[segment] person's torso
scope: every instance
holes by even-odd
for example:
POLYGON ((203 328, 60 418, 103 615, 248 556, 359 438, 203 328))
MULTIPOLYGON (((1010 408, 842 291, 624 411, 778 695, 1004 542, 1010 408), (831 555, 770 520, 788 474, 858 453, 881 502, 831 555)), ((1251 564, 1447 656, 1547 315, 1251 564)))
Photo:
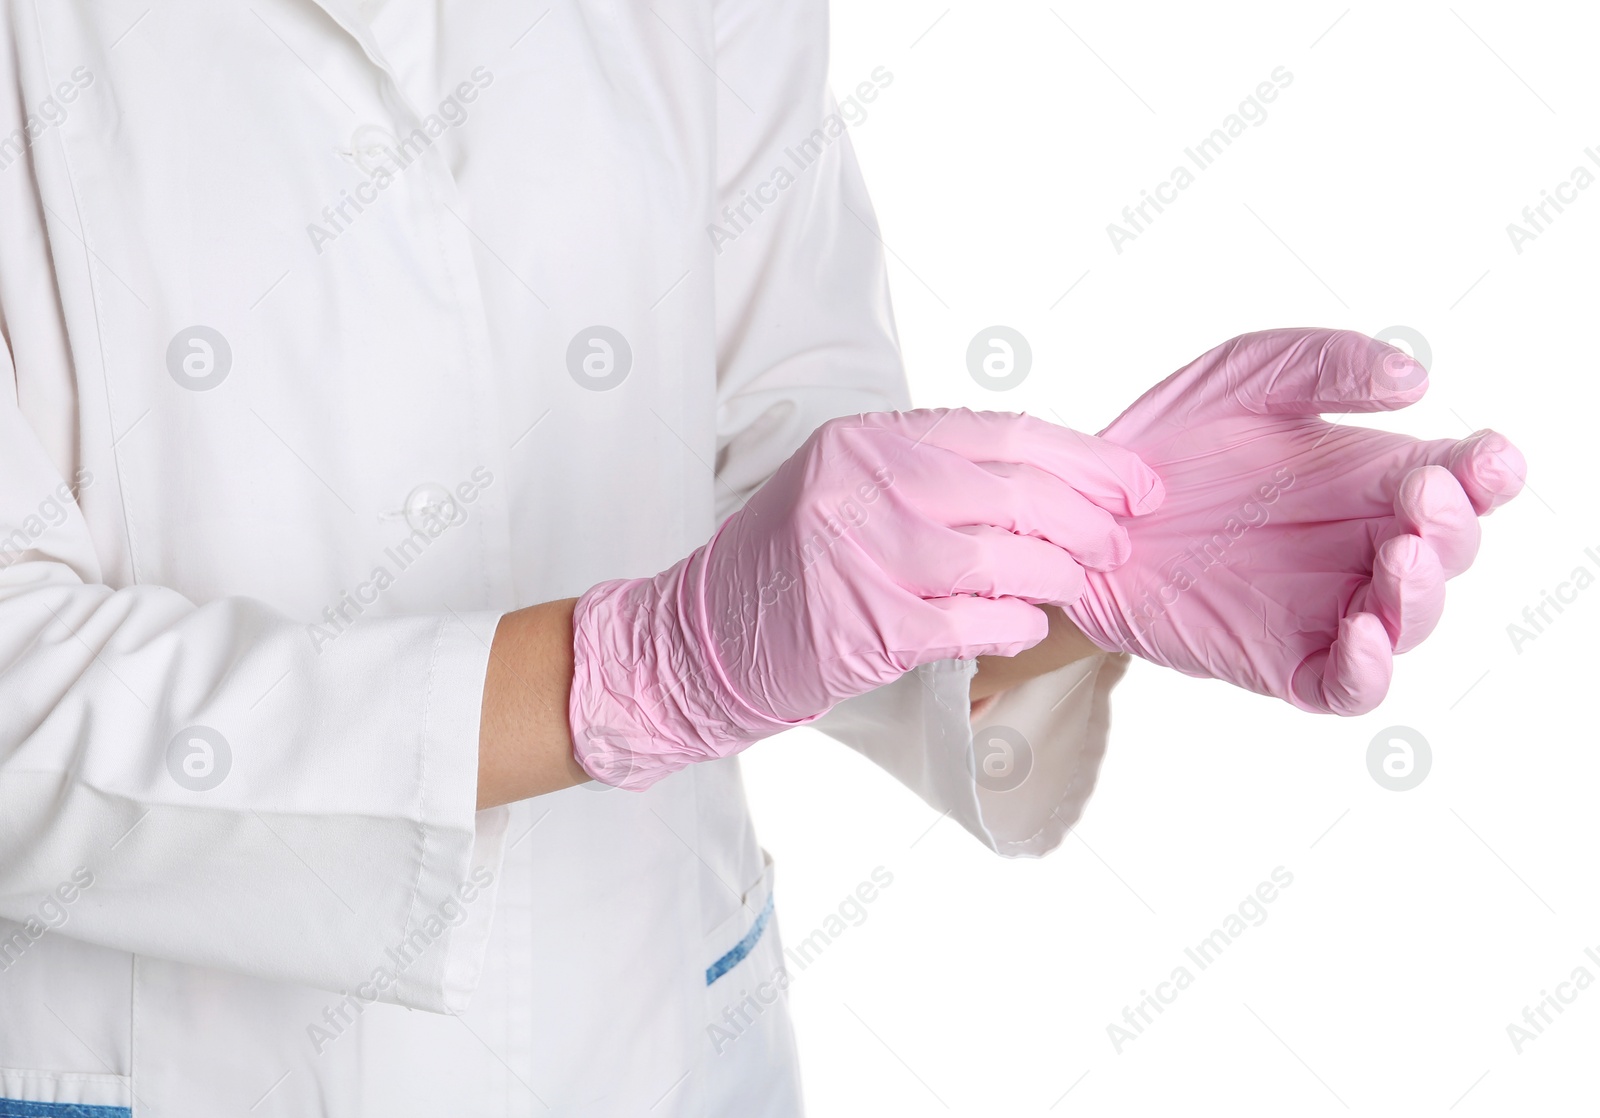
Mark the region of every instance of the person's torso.
MULTIPOLYGON (((716 338, 710 244, 716 105, 709 4, 452 5, 391 0, 366 19, 354 2, 17 3, 6 4, 15 83, 38 132, 0 146, 0 208, 26 212, 21 176, 36 175, 48 242, 0 238, 0 286, 25 316, 8 321, 22 405, 66 477, 87 470, 79 497, 110 585, 165 584, 200 602, 237 594, 262 599, 331 639, 363 615, 508 608, 578 593, 600 579, 653 573, 703 541, 712 531, 716 338), (442 507, 448 527, 424 531, 442 507)), ((132 1077, 135 1114, 642 1114, 789 1113, 798 1102, 784 1006, 749 1000, 783 965, 774 926, 738 966, 708 985, 707 968, 748 938, 771 889, 732 761, 700 766, 639 795, 583 787, 513 806, 485 979, 460 1020, 374 1005, 353 1017, 337 993, 281 986, 46 937, 0 984, 0 1067, 132 1077)))

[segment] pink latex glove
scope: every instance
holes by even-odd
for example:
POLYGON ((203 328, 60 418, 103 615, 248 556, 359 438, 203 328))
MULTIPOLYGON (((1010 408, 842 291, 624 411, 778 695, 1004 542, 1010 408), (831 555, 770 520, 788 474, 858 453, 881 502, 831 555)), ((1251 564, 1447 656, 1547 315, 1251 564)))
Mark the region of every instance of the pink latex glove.
POLYGON ((1161 480, 1131 452, 1026 416, 960 410, 865 414, 825 423, 705 545, 655 578, 604 582, 580 597, 574 619, 574 677, 569 709, 576 758, 589 774, 606 784, 639 789, 692 762, 726 756, 936 659, 1015 654, 1045 638, 1048 618, 1031 603, 1066 603, 1083 593, 1085 569, 1111 570, 1129 556, 1128 531, 1112 516, 1137 517, 1160 504, 1161 480))
POLYGON ((1128 524, 1134 557, 1114 572, 1088 572, 1088 594, 1065 609, 1097 646, 1130 652, 1194 676, 1219 678, 1313 711, 1358 715, 1376 707, 1390 686, 1393 654, 1413 647, 1433 630, 1442 612, 1446 580, 1467 569, 1479 548, 1479 517, 1518 494, 1526 474, 1523 457, 1503 436, 1485 429, 1462 440, 1429 440, 1325 422, 1318 413, 1393 410, 1417 401, 1425 392, 1427 371, 1402 351, 1350 331, 1283 329, 1240 336, 1210 351, 1140 397, 1100 437, 1136 452, 1163 477, 1167 496, 1159 511, 1128 524))

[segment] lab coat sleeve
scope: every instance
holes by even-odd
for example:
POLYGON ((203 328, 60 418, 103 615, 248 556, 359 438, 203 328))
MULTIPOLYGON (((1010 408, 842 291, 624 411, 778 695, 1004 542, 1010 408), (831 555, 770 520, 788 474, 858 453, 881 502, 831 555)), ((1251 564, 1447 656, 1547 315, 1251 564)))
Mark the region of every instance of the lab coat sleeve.
POLYGON ((475 813, 479 711, 494 614, 415 616, 362 622, 318 653, 302 625, 249 598, 229 598, 197 604, 160 585, 108 586, 68 481, 52 465, 17 403, 18 375, 9 347, 0 345, 0 918, 0 966, 47 932, 117 949, 439 1011, 461 1009, 477 982, 494 898, 505 812, 475 813))
MULTIPOLYGON (((869 127, 898 92, 887 66, 848 78, 842 102, 827 90, 827 11, 823 0, 723 0, 718 6, 719 210, 707 232, 716 248, 719 361, 719 515, 733 512, 825 419, 861 411, 911 407, 889 300, 883 244, 851 145, 850 128, 869 127)), ((1099 654, 1009 690, 973 712, 967 697, 973 662, 944 661, 926 666, 885 687, 842 704, 814 725, 864 754, 998 853, 1038 855, 1058 845, 1089 796, 1106 742, 1110 691, 1125 669, 1126 656, 1099 654)))
MULTIPOLYGON (((819 0, 724 0, 718 6, 718 209, 707 232, 715 247, 718 338, 718 518, 735 510, 824 420, 857 412, 907 409, 912 405, 901 365, 877 227, 847 133, 848 123, 827 88, 827 5, 819 0)), ((881 67, 875 91, 874 98, 892 96, 893 74, 881 67)), ((862 113, 872 107, 855 98, 862 113)))
POLYGON ((856 749, 997 853, 1010 857, 1043 855, 1056 847, 1077 821, 1093 788, 1108 739, 1111 690, 1126 670, 1128 655, 1099 653, 970 705, 968 695, 975 662, 946 660, 922 666, 892 684, 839 704, 813 726, 856 749))

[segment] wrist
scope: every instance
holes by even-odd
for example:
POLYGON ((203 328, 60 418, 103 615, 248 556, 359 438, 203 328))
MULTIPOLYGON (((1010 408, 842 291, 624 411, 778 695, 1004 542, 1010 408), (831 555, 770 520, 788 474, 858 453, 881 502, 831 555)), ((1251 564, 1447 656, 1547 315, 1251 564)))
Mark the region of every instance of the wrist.
POLYGON ((480 810, 572 786, 589 778, 574 760, 566 705, 572 677, 572 617, 574 598, 537 605, 502 615, 493 638, 485 679, 480 721, 477 806, 480 810))
POLYGON ((971 683, 970 697, 975 702, 985 700, 1027 681, 1057 670, 1079 660, 1098 654, 1102 650, 1085 635, 1062 608, 1051 605, 1040 606, 1049 619, 1049 630, 1044 640, 1012 657, 982 656, 978 658, 978 670, 971 683))

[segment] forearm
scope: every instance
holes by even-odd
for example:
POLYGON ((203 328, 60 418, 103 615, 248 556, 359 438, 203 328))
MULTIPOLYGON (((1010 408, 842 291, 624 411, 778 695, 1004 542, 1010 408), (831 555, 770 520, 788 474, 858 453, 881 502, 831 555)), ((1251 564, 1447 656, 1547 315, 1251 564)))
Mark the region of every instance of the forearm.
POLYGON ((573 676, 572 628, 575 599, 565 599, 514 611, 502 617, 493 640, 484 690, 480 730, 477 806, 480 810, 570 787, 591 779, 574 759, 567 707, 573 676))
MULTIPOLYGON (((576 599, 564 599, 508 613, 501 620, 494 636, 484 690, 480 732, 477 806, 480 810, 570 787, 590 779, 574 758, 567 706, 573 677, 572 624, 576 599)), ((1058 607, 1045 606, 1050 631, 1043 641, 1013 657, 979 656, 978 671, 971 684, 971 699, 979 700, 1094 654, 1097 650, 1058 607)))

